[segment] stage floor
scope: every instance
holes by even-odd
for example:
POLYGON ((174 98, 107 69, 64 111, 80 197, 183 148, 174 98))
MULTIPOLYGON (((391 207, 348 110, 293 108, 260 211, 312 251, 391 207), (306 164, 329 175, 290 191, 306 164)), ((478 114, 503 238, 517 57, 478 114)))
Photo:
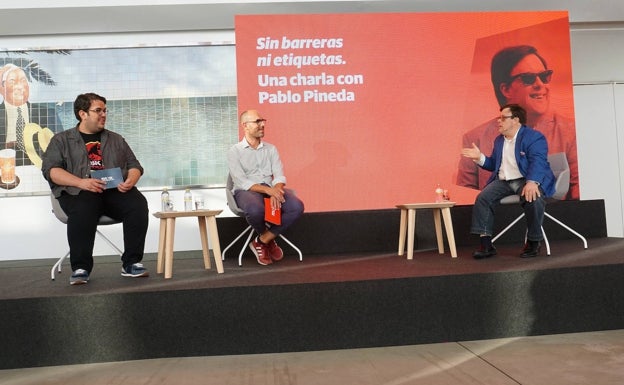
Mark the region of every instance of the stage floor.
POLYGON ((284 260, 269 266, 262 266, 257 263, 249 250, 245 252, 242 268, 237 264, 238 250, 231 251, 224 263, 225 274, 217 274, 214 265, 210 271, 204 269, 200 250, 174 253, 173 278, 166 280, 156 273, 156 257, 153 253, 145 256, 144 263, 151 273, 151 277, 134 279, 121 277, 119 257, 115 256, 96 257, 96 263, 88 285, 70 286, 68 282, 70 271, 68 262, 64 263, 62 273, 56 275, 56 281, 50 280, 50 268, 56 260, 48 259, 0 262, 1 299, 39 298, 82 295, 183 290, 229 287, 379 280, 402 278, 539 270, 584 266, 619 264, 624 264, 624 238, 597 238, 588 240, 588 249, 583 249, 582 241, 575 239, 551 242, 551 256, 547 256, 544 246, 540 257, 525 259, 518 258, 521 245, 499 245, 497 256, 486 260, 474 260, 471 256, 473 248, 458 248, 458 258, 453 259, 448 252, 442 255, 433 250, 415 252, 413 261, 399 256, 394 252, 379 254, 304 255, 302 263, 287 245, 282 245, 286 254, 284 260))

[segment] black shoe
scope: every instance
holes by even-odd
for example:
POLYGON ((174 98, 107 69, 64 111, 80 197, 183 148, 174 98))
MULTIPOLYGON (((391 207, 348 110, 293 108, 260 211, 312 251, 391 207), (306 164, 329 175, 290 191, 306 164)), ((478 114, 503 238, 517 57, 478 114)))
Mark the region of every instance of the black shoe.
POLYGON ((474 251, 472 255, 474 259, 483 259, 491 257, 495 255, 496 255, 496 250, 494 246, 487 247, 481 246, 478 250, 474 251))
POLYGON ((527 241, 523 250, 520 256, 522 258, 529 258, 538 256, 540 251, 541 246, 541 242, 537 241, 527 241))

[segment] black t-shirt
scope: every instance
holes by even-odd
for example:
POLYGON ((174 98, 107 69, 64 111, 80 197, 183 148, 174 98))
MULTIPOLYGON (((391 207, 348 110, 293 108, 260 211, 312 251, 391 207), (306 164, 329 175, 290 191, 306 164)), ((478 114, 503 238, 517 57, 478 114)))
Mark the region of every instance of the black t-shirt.
POLYGON ((99 170, 104 169, 102 156, 101 145, 101 132, 93 134, 86 134, 81 132, 81 135, 85 143, 90 165, 91 170, 99 170))

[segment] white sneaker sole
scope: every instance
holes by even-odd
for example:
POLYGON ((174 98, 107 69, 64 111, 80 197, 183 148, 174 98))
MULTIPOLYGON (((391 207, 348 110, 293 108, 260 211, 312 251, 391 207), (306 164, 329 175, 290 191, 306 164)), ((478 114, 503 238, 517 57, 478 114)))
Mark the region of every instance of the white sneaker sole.
POLYGON ((139 274, 131 274, 126 272, 122 270, 121 275, 124 277, 129 277, 133 278, 142 277, 147 277, 149 276, 149 272, 147 271, 145 271, 139 274))

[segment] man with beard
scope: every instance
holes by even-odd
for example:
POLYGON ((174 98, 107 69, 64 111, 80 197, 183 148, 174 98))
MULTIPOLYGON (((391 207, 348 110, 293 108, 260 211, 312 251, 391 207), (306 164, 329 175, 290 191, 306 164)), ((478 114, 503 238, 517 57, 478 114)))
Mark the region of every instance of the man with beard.
POLYGON ((301 200, 290 190, 285 188, 286 181, 280 156, 275 146, 262 140, 265 133, 266 120, 255 110, 246 110, 240 116, 240 126, 244 133, 242 140, 231 147, 227 155, 229 171, 234 186, 232 191, 238 207, 245 213, 246 220, 258 235, 250 242, 249 247, 255 255, 260 265, 268 265, 281 260, 283 256, 283 252, 274 239, 281 234, 301 216, 304 210, 304 206, 301 200), (265 203, 264 198, 268 198, 272 209, 281 211, 281 223, 269 225, 265 222, 265 203))
POLYGON ((74 113, 79 122, 76 127, 54 135, 43 157, 42 173, 49 183, 53 194, 68 217, 67 226, 67 235, 70 248, 70 260, 73 272, 70 278, 71 286, 88 283, 93 266, 93 250, 97 226, 100 216, 105 215, 123 223, 124 252, 121 258, 122 262, 121 275, 125 277, 148 277, 148 272, 142 264, 145 240, 148 226, 148 205, 144 196, 135 186, 143 173, 143 169, 130 147, 122 136, 105 128, 107 115, 106 98, 93 93, 79 94, 74 103, 74 113), (116 187, 106 188, 107 183, 100 179, 90 177, 92 171, 116 169, 120 170, 122 179, 116 187))

